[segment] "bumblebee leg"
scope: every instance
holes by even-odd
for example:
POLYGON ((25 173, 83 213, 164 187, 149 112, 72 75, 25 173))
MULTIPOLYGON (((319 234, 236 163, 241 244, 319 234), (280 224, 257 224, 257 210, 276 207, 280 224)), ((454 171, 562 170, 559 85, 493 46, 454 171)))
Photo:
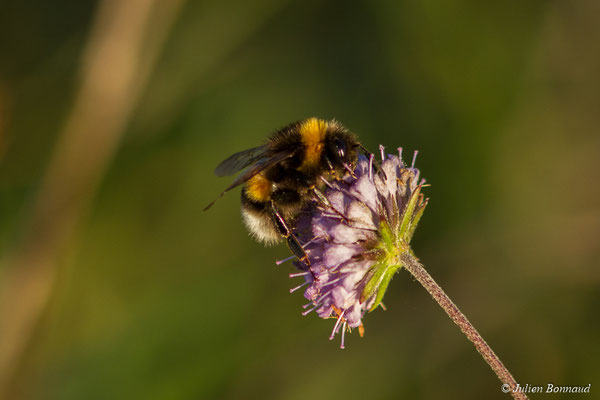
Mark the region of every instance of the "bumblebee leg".
POLYGON ((305 263, 310 268, 310 262, 306 253, 299 242, 297 238, 288 226, 285 220, 281 215, 277 209, 272 201, 270 201, 272 214, 271 215, 274 223, 281 235, 286 238, 288 246, 292 252, 300 261, 305 263))
MULTIPOLYGON (((341 180, 342 178, 334 167, 333 164, 330 159, 326 156, 324 156, 324 160, 326 163, 329 169, 329 173, 330 173, 334 180, 341 180)), ((346 171, 354 178, 356 178, 356 177, 353 171, 350 166, 350 165, 344 163, 343 165, 346 171)))
POLYGON ((334 180, 339 180, 341 179, 339 175, 335 169, 332 162, 331 161, 326 155, 324 158, 324 159, 327 164, 329 171, 332 176, 334 180))
POLYGON ((326 196, 317 188, 314 186, 310 189, 312 189, 319 202, 324 206, 333 208, 326 196))
POLYGON ((317 198, 319 203, 332 210, 345 222, 349 225, 349 221, 348 218, 339 211, 331 204, 327 198, 318 188, 314 187, 312 187, 313 192, 317 198))

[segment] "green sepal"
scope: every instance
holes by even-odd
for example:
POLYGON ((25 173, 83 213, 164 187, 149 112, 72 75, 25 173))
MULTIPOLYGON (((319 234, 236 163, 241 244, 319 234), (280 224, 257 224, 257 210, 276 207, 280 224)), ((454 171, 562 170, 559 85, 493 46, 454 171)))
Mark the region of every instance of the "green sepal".
POLYGON ((386 268, 383 262, 378 262, 369 269, 363 279, 366 280, 366 283, 361 294, 360 301, 362 304, 368 299, 372 297, 378 289, 384 275, 386 268))
POLYGON ((420 202, 417 209, 416 210, 414 216, 407 233, 406 242, 408 243, 411 241, 419 221, 421 218, 428 203, 428 199, 423 200, 425 201, 420 202))
POLYGON ((380 305, 384 295, 391 280, 393 276, 402 265, 394 265, 386 268, 384 272, 378 288, 375 300, 369 311, 370 312, 372 311, 380 305))
POLYGON ((379 305, 386 291, 390 281, 393 276, 402 265, 389 265, 384 260, 371 267, 364 279, 366 279, 366 283, 361 294, 360 300, 361 304, 376 295, 375 301, 369 311, 371 311, 379 305))
POLYGON ((409 231, 410 225, 413 219, 414 211, 416 207, 420 192, 421 186, 419 185, 412 194, 407 205, 406 206, 402 216, 400 227, 398 233, 399 237, 403 238, 407 237, 409 231))

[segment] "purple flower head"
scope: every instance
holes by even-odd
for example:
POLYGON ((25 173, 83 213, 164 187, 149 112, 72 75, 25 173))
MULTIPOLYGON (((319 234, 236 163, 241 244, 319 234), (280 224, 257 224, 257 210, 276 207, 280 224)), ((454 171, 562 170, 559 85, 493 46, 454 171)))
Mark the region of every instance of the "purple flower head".
POLYGON ((310 260, 310 267, 298 261, 293 264, 302 271, 289 277, 303 277, 305 282, 290 291, 296 290, 307 285, 304 295, 310 302, 304 306, 303 316, 314 311, 322 318, 335 318, 335 323, 331 333, 330 340, 341 330, 341 348, 344 348, 345 331, 357 327, 361 336, 364 332, 362 320, 366 312, 382 305, 381 301, 391 279, 401 266, 400 255, 404 252, 411 252, 409 244, 417 224, 427 203, 420 191, 424 181, 419 181, 419 170, 414 167, 414 157, 411 167, 406 167, 401 158, 401 148, 398 156, 385 154, 380 145, 382 163, 374 166, 373 158, 360 157, 353 174, 333 182, 324 181, 327 187, 323 196, 316 196, 315 202, 297 219, 294 231, 310 260))

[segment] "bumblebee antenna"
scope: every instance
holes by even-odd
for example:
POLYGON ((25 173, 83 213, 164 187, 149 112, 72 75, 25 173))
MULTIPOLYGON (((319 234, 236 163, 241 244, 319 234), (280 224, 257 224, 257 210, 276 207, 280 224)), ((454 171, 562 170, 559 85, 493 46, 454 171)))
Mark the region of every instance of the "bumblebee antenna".
POLYGON ((221 193, 218 197, 211 202, 205 207, 204 207, 202 211, 207 211, 218 199, 222 197, 224 193, 221 193))
POLYGON ((365 146, 360 143, 358 145, 361 150, 362 151, 364 155, 368 157, 371 153, 372 154, 365 146))
MULTIPOLYGON (((359 143, 359 147, 365 156, 366 156, 370 159, 373 154, 361 143, 359 143)), ((372 163, 372 167, 377 174, 380 170, 380 166, 378 161, 376 161, 372 163)))
POLYGON ((232 188, 228 188, 222 192, 211 202, 205 207, 204 207, 202 211, 206 211, 218 200, 222 197, 223 197, 224 194, 232 188))

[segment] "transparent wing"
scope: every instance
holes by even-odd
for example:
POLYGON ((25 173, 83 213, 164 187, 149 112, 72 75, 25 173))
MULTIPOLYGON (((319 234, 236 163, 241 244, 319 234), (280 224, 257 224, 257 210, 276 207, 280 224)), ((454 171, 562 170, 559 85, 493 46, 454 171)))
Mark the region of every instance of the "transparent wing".
POLYGON ((259 147, 252 148, 233 154, 218 165, 214 171, 215 175, 220 177, 234 174, 239 171, 248 166, 255 163, 266 156, 267 150, 264 146, 257 146, 259 147))
MULTIPOLYGON (((220 195, 203 209, 204 212, 211 207, 214 203, 228 191, 242 184, 263 170, 288 158, 292 157, 296 153, 292 152, 278 152, 280 153, 268 154, 263 154, 263 157, 258 159, 254 159, 253 163, 247 171, 239 175, 220 195)), ((218 166, 217 169, 233 157, 241 153, 236 153, 218 166)))

